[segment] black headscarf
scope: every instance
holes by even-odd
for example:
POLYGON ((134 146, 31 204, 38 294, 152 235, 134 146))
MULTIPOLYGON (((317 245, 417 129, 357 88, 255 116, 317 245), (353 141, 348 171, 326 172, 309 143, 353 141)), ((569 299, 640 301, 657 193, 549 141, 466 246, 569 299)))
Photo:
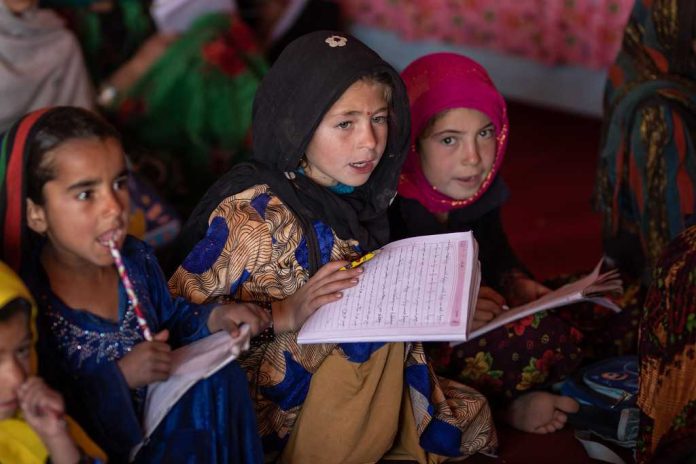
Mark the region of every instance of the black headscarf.
POLYGON ((255 98, 253 109, 253 154, 249 163, 240 164, 221 177, 206 193, 185 225, 176 248, 176 263, 180 263, 197 242, 205 236, 210 215, 223 199, 259 184, 267 184, 300 221, 310 246, 310 272, 315 273, 319 265, 317 244, 311 224, 316 220, 327 223, 341 239, 356 239, 363 250, 372 250, 385 244, 389 238, 387 209, 396 192, 397 181, 409 142, 410 120, 406 90, 398 73, 375 52, 350 35, 332 31, 316 31, 298 38, 284 50, 263 80, 255 98), (389 127, 387 144, 381 160, 367 182, 349 194, 338 195, 303 175, 295 174, 307 147, 324 115, 351 85, 361 78, 382 73, 391 80, 393 90, 389 112, 389 127))

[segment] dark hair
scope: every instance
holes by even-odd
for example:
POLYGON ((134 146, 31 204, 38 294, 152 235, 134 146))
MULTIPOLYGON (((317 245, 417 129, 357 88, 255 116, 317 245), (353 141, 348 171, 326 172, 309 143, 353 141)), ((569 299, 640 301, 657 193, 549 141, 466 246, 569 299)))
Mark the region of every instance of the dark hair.
POLYGON ((374 73, 365 75, 358 80, 362 81, 376 84, 380 84, 385 87, 384 92, 384 97, 386 102, 391 106, 393 90, 394 85, 391 76, 385 72, 376 72, 374 73))
POLYGON ((0 308, 0 323, 4 323, 8 321, 16 315, 21 313, 26 315, 28 317, 31 311, 31 304, 26 298, 18 297, 11 300, 0 308))
POLYGON ((53 166, 45 158, 45 154, 70 139, 82 139, 97 138, 101 139, 114 138, 120 141, 121 137, 117 130, 99 115, 81 108, 64 106, 51 109, 37 121, 28 138, 27 183, 27 195, 35 204, 43 204, 42 190, 44 185, 54 178, 53 166))

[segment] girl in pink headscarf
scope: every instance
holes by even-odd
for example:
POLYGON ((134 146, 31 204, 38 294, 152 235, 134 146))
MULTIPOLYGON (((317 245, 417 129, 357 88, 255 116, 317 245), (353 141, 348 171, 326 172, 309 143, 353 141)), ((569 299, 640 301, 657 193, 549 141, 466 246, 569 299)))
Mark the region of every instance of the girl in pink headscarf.
MULTIPOLYGON (((411 148, 400 178, 397 197, 390 208, 391 239, 451 232, 471 230, 478 241, 483 280, 476 311, 474 328, 480 326, 505 309, 537 299, 550 290, 535 280, 515 255, 509 244, 500 219, 500 209, 510 194, 499 173, 507 145, 509 127, 505 102, 483 67, 466 57, 451 53, 437 53, 422 57, 409 65, 401 74, 408 91, 412 122, 411 148)), ((528 432, 546 433, 561 429, 567 420, 566 413, 577 411, 578 404, 570 398, 557 396, 540 390, 559 380, 576 367, 580 359, 580 332, 552 313, 537 313, 452 349, 441 344, 431 345, 431 354, 442 375, 460 379, 484 392, 491 402, 505 407, 507 420, 514 426, 528 432)))

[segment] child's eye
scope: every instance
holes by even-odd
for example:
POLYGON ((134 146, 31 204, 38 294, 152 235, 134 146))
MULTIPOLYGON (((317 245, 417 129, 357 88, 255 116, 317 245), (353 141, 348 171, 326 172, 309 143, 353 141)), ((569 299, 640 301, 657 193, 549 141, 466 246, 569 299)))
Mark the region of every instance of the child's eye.
POLYGON ((25 359, 29 357, 30 355, 31 350, 31 346, 29 344, 21 346, 17 349, 16 354, 17 358, 21 359, 25 359))
POLYGON ((350 121, 343 121, 339 123, 335 126, 341 129, 347 129, 351 126, 352 122, 350 121))
POLYGON ((388 119, 388 116, 384 115, 377 115, 379 116, 374 116, 372 119, 374 123, 379 124, 383 124, 387 123, 388 119))
POLYGON ((121 190, 125 188, 127 188, 128 178, 127 176, 122 176, 124 177, 119 178, 114 181, 113 186, 114 190, 121 190))
POLYGON ((442 138, 440 142, 444 145, 453 145, 455 142, 455 138, 450 136, 442 138))
POLYGON ((80 192, 77 195, 77 199, 81 201, 85 201, 90 199, 92 197, 93 193, 91 190, 88 190, 80 192))
POLYGON ((485 129, 479 132, 479 136, 480 136, 483 138, 489 138, 493 136, 494 134, 494 129, 492 128, 487 128, 489 129, 485 129))

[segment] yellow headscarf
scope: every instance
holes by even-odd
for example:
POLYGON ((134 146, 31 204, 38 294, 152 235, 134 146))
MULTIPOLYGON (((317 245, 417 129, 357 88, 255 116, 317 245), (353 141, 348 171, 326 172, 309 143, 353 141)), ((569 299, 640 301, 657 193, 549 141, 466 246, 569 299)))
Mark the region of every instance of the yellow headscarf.
MULTIPOLYGON (((35 464, 44 464, 48 456, 46 448, 34 430, 19 415, 11 419, 0 420, 0 463, 35 464)), ((35 303, 30 293, 24 284, 9 266, 0 261, 0 311, 4 310, 8 303, 18 298, 21 298, 31 303, 30 329, 35 343, 37 335, 35 320, 37 311, 35 303)), ((68 429, 70 434, 81 449, 91 456, 106 461, 104 453, 93 443, 76 423, 68 418, 68 429)), ((36 373, 37 360, 35 350, 31 351, 31 372, 36 373)))

